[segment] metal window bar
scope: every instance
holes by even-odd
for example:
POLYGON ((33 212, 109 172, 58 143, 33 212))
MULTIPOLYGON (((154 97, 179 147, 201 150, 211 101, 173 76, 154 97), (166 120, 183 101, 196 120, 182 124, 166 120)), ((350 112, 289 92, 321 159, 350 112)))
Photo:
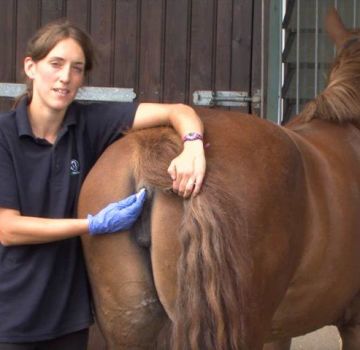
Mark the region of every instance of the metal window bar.
MULTIPOLYGON (((336 0, 334 0, 334 5, 335 9, 338 9, 338 1, 336 0)), ((333 49, 333 56, 336 57, 336 47, 334 44, 333 49)))
MULTIPOLYGON (((282 97, 281 93, 282 87, 282 77, 278 79, 278 109, 277 120, 277 124, 281 124, 282 120, 282 97)), ((278 57, 278 66, 279 72, 282 72, 283 65, 282 64, 282 58, 283 42, 283 38, 282 33, 279 37, 279 41, 278 50, 279 50, 278 57)), ((279 0, 279 13, 280 13, 278 25, 279 26, 279 30, 282 32, 283 9, 283 2, 279 0)))
POLYGON ((300 113, 299 112, 300 88, 300 1, 302 0, 297 0, 296 17, 297 36, 296 37, 296 114, 300 113))
MULTIPOLYGON (((328 6, 331 5, 338 9, 346 25, 351 28, 356 28, 360 25, 359 21, 360 11, 359 0, 330 0, 326 1, 318 0, 306 0, 308 1, 294 0, 286 2, 291 5, 288 9, 288 16, 285 26, 291 25, 290 30, 294 35, 294 42, 288 41, 289 45, 286 52, 285 59, 294 59, 290 63, 294 69, 287 72, 287 84, 283 90, 285 94, 283 101, 280 96, 280 104, 278 101, 278 95, 276 90, 279 82, 283 79, 283 74, 278 58, 277 50, 281 38, 280 34, 282 30, 280 25, 278 25, 279 15, 282 19, 283 13, 279 14, 281 0, 270 0, 270 18, 269 33, 271 45, 269 48, 268 74, 267 101, 267 108, 266 117, 273 120, 278 122, 283 118, 280 109, 283 105, 281 103, 288 101, 288 107, 287 112, 294 114, 299 114, 303 102, 318 95, 320 91, 324 86, 326 73, 330 64, 329 60, 331 55, 336 53, 336 48, 330 42, 330 40, 321 40, 326 33, 323 27, 324 16, 326 16, 328 6), (302 62, 302 58, 309 58, 306 53, 300 51, 311 47, 311 60, 302 62), (304 18, 307 13, 311 15, 311 19, 304 18), (306 42, 306 37, 312 37, 311 41, 306 42), (310 84, 313 85, 310 97, 310 84), (310 2, 313 10, 309 12, 310 2), (312 27, 306 27, 309 23, 309 19, 312 27), (278 33, 276 34, 274 29, 276 26, 278 33)), ((290 117, 289 113, 286 117, 290 117)))
POLYGON ((357 3, 356 0, 353 0, 353 27, 355 30, 356 26, 356 15, 357 5, 356 7, 357 3))
POLYGON ((266 108, 266 119, 267 119, 279 124, 282 118, 281 105, 282 98, 281 93, 282 79, 281 75, 282 67, 282 13, 283 15, 282 6, 282 1, 276 0, 262 0, 269 8, 269 39, 267 43, 268 57, 267 66, 271 68, 267 70, 267 85, 266 108))
POLYGON ((318 39, 319 31, 319 19, 318 21, 319 13, 319 7, 318 0, 315 0, 315 33, 314 31, 315 39, 315 51, 314 56, 315 54, 314 61, 315 65, 314 66, 314 97, 316 97, 318 93, 318 67, 319 59, 318 55, 319 43, 318 39))
POLYGON ((261 5, 261 84, 260 82, 261 87, 260 96, 261 101, 260 102, 260 116, 261 118, 265 118, 264 111, 264 100, 265 78, 265 5, 264 0, 262 0, 261 5))
MULTIPOLYGON (((132 88, 103 87, 82 87, 79 91, 76 97, 77 100, 88 101, 96 101, 119 102, 131 102, 137 97, 132 88)), ((0 83, 0 97, 16 98, 22 94, 26 91, 26 84, 10 83, 0 83)))

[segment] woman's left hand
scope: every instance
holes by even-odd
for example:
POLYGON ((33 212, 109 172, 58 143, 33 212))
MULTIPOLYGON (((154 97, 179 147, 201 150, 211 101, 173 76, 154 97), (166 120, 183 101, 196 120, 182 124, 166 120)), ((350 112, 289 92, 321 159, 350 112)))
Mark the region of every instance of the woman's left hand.
POLYGON ((173 191, 183 197, 186 198, 191 195, 195 196, 199 193, 205 175, 206 163, 203 144, 202 140, 197 140, 191 141, 184 142, 184 148, 182 152, 179 156, 172 160, 168 169, 168 171, 173 181, 173 191))

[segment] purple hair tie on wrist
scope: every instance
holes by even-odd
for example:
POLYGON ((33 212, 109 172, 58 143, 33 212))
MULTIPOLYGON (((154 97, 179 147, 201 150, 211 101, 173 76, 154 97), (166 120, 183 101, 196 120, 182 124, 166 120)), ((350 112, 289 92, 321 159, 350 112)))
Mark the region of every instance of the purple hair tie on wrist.
POLYGON ((188 141, 203 140, 203 136, 200 133, 196 132, 191 132, 183 136, 182 141, 184 142, 188 141))

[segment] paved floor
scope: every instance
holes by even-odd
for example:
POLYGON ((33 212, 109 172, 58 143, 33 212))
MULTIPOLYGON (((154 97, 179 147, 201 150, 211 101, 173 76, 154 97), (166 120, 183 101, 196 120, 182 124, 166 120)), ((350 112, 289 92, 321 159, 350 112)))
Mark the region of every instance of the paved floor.
POLYGON ((291 350, 341 350, 341 341, 336 327, 328 326, 330 327, 325 327, 315 332, 310 333, 304 336, 298 337, 292 340, 291 350))

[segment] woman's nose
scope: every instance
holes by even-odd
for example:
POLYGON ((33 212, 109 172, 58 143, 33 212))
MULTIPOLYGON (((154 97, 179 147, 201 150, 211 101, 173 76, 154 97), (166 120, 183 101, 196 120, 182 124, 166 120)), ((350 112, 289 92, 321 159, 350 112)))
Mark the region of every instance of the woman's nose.
POLYGON ((63 67, 62 71, 61 69, 60 80, 62 82, 69 82, 70 78, 70 67, 63 67))

